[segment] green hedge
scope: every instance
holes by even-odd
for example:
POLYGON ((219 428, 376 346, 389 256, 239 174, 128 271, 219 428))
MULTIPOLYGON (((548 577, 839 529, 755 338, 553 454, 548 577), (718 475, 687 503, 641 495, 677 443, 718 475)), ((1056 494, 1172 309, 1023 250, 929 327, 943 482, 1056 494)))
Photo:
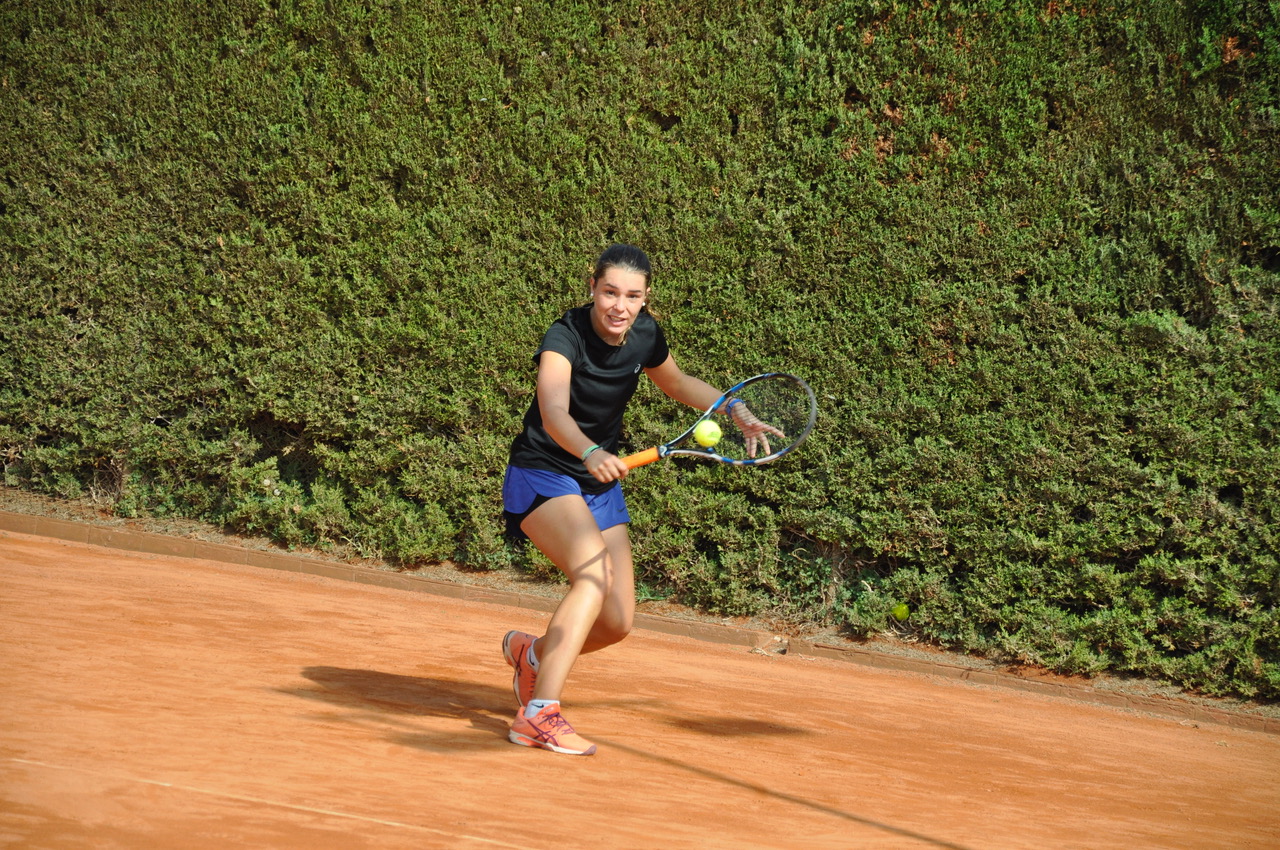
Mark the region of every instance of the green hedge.
MULTIPOLYGON (((782 367, 809 377, 823 399, 819 429, 804 451, 769 470, 734 471, 676 462, 642 469, 628 483, 641 587, 723 615, 755 613, 838 625, 856 636, 896 630, 949 647, 1066 672, 1141 673, 1213 694, 1280 696, 1280 191, 1280 20, 1263 0, 894 2, 671 3, 427 2, 89 2, 34 0, 0 9, 0 438, 6 485, 107 502, 121 515, 187 515, 295 545, 348 544, 407 565, 446 558, 476 569, 534 564, 500 538, 498 486, 507 446, 533 390, 529 356, 546 325, 586 295, 581 276, 609 241, 637 242, 656 260, 656 306, 684 368, 717 383, 782 367), (888 612, 901 600, 913 609, 901 625, 888 612)), ((629 420, 628 445, 651 445, 687 415, 647 388, 629 420)))

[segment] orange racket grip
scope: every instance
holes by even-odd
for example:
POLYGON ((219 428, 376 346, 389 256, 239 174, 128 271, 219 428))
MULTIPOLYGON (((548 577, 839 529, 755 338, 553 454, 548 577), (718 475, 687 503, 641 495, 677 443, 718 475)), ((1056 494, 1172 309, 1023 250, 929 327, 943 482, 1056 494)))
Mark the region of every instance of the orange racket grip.
POLYGON ((654 462, 660 459, 658 448, 654 447, 644 451, 630 455, 622 459, 625 465, 630 469, 649 464, 654 462))

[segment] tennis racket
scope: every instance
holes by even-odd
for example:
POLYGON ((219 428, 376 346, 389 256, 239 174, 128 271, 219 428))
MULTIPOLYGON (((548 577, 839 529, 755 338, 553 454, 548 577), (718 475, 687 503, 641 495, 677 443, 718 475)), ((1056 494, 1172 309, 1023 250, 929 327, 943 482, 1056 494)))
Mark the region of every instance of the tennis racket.
POLYGON ((786 373, 767 373, 747 379, 728 390, 682 434, 667 443, 621 458, 628 468, 636 468, 670 456, 687 456, 743 466, 758 465, 774 461, 797 448, 813 429, 817 414, 816 397, 811 388, 800 378, 786 373), (714 446, 701 447, 692 438, 700 423, 713 420, 723 434, 714 446))

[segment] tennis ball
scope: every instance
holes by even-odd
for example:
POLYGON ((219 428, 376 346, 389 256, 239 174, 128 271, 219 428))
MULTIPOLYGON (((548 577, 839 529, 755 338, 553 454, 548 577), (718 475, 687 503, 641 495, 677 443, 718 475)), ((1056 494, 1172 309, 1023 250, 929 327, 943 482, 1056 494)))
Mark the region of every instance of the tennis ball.
POLYGON ((718 443, 722 435, 721 429, 714 421, 708 420, 704 420, 695 427, 694 434, 695 441, 700 445, 704 447, 711 447, 718 443))
POLYGON ((891 609, 892 616, 898 621, 905 621, 908 617, 911 611, 906 603, 899 603, 891 609))

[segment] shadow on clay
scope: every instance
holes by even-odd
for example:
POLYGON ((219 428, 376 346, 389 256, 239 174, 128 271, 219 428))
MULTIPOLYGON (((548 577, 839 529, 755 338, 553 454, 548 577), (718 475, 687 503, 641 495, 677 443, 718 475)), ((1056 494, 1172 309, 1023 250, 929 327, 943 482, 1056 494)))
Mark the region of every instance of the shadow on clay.
POLYGON ((722 718, 686 716, 665 718, 665 722, 674 727, 703 735, 730 737, 758 735, 774 736, 781 735, 804 735, 812 733, 808 730, 776 723, 745 718, 722 718))
POLYGON ((314 666, 305 668, 300 673, 313 685, 276 689, 282 693, 348 710, 343 720, 354 724, 380 727, 392 743, 440 752, 453 752, 491 749, 507 743, 506 736, 511 717, 515 713, 510 689, 467 681, 405 675, 369 670, 314 666), (433 717, 465 721, 469 727, 462 730, 455 727, 435 733, 419 724, 411 724, 403 720, 433 717))
MULTIPOLYGON (((359 724, 401 727, 387 738, 395 743, 437 751, 453 751, 486 748, 495 743, 507 744, 507 732, 515 710, 511 690, 497 686, 466 681, 324 666, 305 667, 300 673, 313 685, 277 690, 288 695, 348 709, 345 721, 359 724), (460 734, 455 730, 435 735, 418 725, 398 724, 394 718, 438 717, 465 720, 476 734, 460 734)), ((688 714, 664 716, 658 711, 654 718, 695 734, 722 737, 807 734, 807 730, 746 718, 702 716, 688 714)), ((629 705, 635 709, 639 703, 633 700, 629 705)))
MULTIPOLYGON (((350 710, 346 720, 359 725, 376 725, 392 743, 443 753, 486 750, 508 746, 506 735, 513 711, 510 689, 471 682, 314 665, 300 671, 313 686, 277 689, 282 693, 350 710), (435 735, 415 725, 397 723, 397 718, 441 717, 467 721, 471 728, 463 733, 453 728, 435 735)), ((894 826, 755 783, 612 740, 595 737, 609 747, 689 773, 768 796, 881 831, 887 835, 910 839, 931 847, 965 850, 962 846, 894 826)), ((759 721, 686 718, 673 724, 699 734, 720 735, 792 734, 806 731, 759 721)))

